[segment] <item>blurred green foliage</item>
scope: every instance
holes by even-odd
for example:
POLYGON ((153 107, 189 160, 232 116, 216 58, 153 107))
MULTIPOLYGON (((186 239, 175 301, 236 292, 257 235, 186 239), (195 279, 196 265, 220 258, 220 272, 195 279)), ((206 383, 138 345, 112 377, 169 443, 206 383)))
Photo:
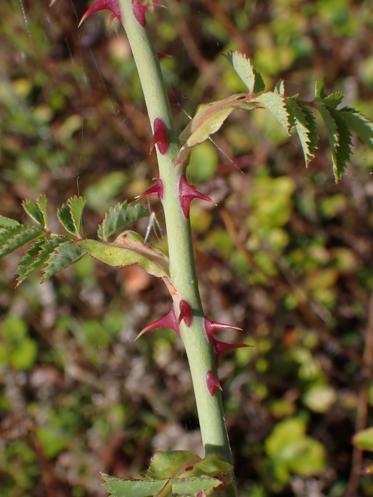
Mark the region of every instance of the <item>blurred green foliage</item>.
MULTIPOLYGON (((251 346, 225 358, 220 370, 241 495, 253 497, 321 495, 359 497, 373 496, 373 480, 360 472, 372 462, 367 452, 359 466, 352 462, 352 438, 357 429, 356 419, 366 410, 366 428, 372 424, 373 390, 371 367, 365 363, 372 321, 371 213, 373 152, 364 145, 356 146, 348 176, 338 185, 333 184, 325 136, 319 143, 318 155, 306 171, 297 139, 289 140, 267 112, 259 111, 254 114, 235 113, 216 136, 193 151, 188 176, 219 205, 192 205, 198 271, 205 309, 211 318, 233 322, 246 330, 245 342, 251 346)), ((140 328, 169 309, 168 295, 159 282, 135 268, 115 271, 84 257, 72 268, 40 286, 33 278, 15 290, 16 254, 0 262, 0 497, 79 497, 105 495, 99 480, 99 471, 122 476, 142 472, 154 450, 176 449, 201 450, 191 384, 181 343, 167 330, 134 342, 140 328)), ((58 229, 52 213, 73 194, 86 194, 88 215, 82 230, 90 236, 106 208, 142 192, 156 175, 155 157, 149 155, 150 132, 134 64, 125 38, 118 25, 102 13, 77 30, 76 25, 88 3, 56 0, 50 8, 44 2, 11 0, 0 5, 0 182, 1 214, 22 220, 21 199, 46 193, 50 201, 51 229, 58 229)), ((168 2, 169 9, 158 9, 149 24, 158 50, 171 54, 161 62, 179 129, 185 126, 199 103, 219 99, 243 88, 223 55, 236 47, 251 56, 268 84, 286 78, 288 91, 310 99, 316 79, 324 79, 328 90, 341 88, 346 102, 372 117, 373 91, 373 63, 370 36, 373 25, 370 2, 357 0, 289 1, 256 2, 252 0, 168 2)), ((164 248, 164 227, 158 203, 148 205, 158 218, 151 238, 164 248)), ((138 229, 145 234, 147 220, 138 222, 138 229)))

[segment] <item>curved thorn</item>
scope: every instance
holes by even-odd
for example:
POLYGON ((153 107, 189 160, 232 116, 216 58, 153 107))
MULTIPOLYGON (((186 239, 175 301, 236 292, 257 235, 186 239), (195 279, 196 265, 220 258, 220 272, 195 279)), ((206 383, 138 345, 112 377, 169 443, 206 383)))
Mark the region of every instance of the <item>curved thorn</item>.
POLYGON ((198 191, 196 188, 189 184, 184 174, 180 179, 179 186, 179 195, 182 209, 185 217, 188 218, 190 211, 190 205, 193 199, 197 198, 198 199, 206 201, 213 202, 210 197, 198 191))
POLYGON ((135 199, 140 199, 146 196, 155 195, 157 195, 161 200, 163 199, 164 189, 162 180, 160 178, 156 178, 156 179, 153 185, 152 185, 141 194, 135 197, 135 199))
POLYGON ((136 340, 143 336, 145 334, 156 329, 161 328, 169 328, 174 330, 178 335, 180 331, 178 322, 173 307, 167 314, 151 323, 147 326, 140 332, 136 338, 136 340))
POLYGON ((189 303, 185 300, 181 300, 179 305, 180 309, 180 312, 178 321, 180 324, 183 320, 187 326, 190 327, 192 323, 193 318, 192 309, 189 303))
POLYGON ((118 0, 97 0, 83 15, 78 25, 78 29, 89 16, 99 11, 104 10, 110 10, 112 14, 112 18, 115 18, 122 22, 121 12, 118 0))
POLYGON ((206 375, 206 381, 208 389, 212 397, 213 396, 215 395, 217 388, 221 391, 223 391, 222 387, 219 381, 211 370, 209 370, 206 375))
POLYGON ((237 343, 239 344, 232 343, 228 343, 217 340, 214 338, 210 338, 214 352, 218 360, 224 353, 235 350, 237 350, 237 349, 249 347, 249 345, 247 344, 237 343))
POLYGON ((243 331, 242 328, 226 323, 218 322, 210 320, 206 318, 204 320, 204 324, 206 332, 208 336, 209 337, 213 335, 216 332, 220 330, 226 329, 230 329, 238 331, 243 331))

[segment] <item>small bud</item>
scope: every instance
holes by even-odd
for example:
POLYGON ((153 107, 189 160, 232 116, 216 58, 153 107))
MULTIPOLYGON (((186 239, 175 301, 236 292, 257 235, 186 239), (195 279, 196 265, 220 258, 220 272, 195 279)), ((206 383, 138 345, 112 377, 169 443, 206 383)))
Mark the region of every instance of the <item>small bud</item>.
POLYGON ((187 326, 190 327, 192 323, 193 318, 192 309, 188 302, 185 300, 181 300, 180 303, 180 312, 178 321, 180 324, 183 320, 187 326))
POLYGON ((155 183, 145 190, 142 194, 137 196, 136 199, 140 199, 147 196, 153 195, 157 195, 161 200, 163 199, 164 191, 163 183, 161 179, 157 178, 155 181, 155 183))
POLYGON ((112 14, 112 18, 115 18, 122 22, 121 10, 120 9, 119 0, 97 0, 83 15, 78 26, 79 28, 88 17, 96 12, 103 10, 110 10, 112 14))
POLYGON ((173 307, 166 315, 151 323, 142 330, 136 338, 136 340, 143 336, 145 334, 156 329, 161 328, 169 328, 174 330, 178 335, 180 332, 179 324, 177 319, 173 307))
POLYGON ((208 389, 212 397, 213 396, 215 395, 217 388, 221 391, 223 391, 222 387, 220 383, 214 374, 211 370, 209 370, 206 375, 206 381, 208 389))
POLYGON ((204 324, 207 335, 210 337, 216 332, 223 329, 232 329, 238 331, 242 331, 242 328, 225 323, 218 322, 210 320, 206 318, 204 320, 204 324))
POLYGON ((169 145, 168 131, 164 123, 159 117, 154 120, 153 133, 153 138, 151 144, 151 150, 157 144, 159 151, 163 156, 168 151, 169 145))
POLYGON ((249 347, 249 345, 245 344, 240 344, 228 343, 217 340, 216 339, 211 337, 210 340, 211 343, 215 354, 218 360, 224 353, 241 348, 249 347))
POLYGON ((185 217, 188 218, 190 211, 190 205, 193 199, 197 198, 206 201, 212 202, 212 200, 207 196, 196 190, 193 186, 189 184, 184 174, 180 179, 179 186, 179 195, 182 209, 185 217))

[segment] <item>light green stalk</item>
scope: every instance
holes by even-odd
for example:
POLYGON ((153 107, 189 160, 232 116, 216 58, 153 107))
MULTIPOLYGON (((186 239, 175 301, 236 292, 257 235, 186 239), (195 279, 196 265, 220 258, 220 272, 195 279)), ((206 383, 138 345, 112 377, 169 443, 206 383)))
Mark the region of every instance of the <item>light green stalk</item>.
MULTIPOLYGON (((203 444, 206 454, 216 454, 230 462, 232 458, 225 423, 221 394, 217 391, 214 397, 209 393, 206 382, 206 375, 209 370, 216 372, 216 362, 203 327, 203 311, 197 281, 189 220, 184 217, 179 200, 178 187, 180 177, 183 173, 181 166, 175 166, 175 161, 179 148, 169 104, 163 81, 158 58, 146 31, 133 16, 132 0, 120 0, 125 30, 131 47, 138 71, 145 99, 151 126, 156 118, 161 118, 170 132, 170 145, 167 153, 163 155, 157 150, 160 177, 164 186, 164 196, 163 201, 168 241, 171 280, 177 292, 174 298, 176 310, 181 299, 187 300, 193 310, 193 321, 190 329, 182 322, 181 331, 191 371, 203 444)), ((227 494, 235 495, 234 491, 227 494)))

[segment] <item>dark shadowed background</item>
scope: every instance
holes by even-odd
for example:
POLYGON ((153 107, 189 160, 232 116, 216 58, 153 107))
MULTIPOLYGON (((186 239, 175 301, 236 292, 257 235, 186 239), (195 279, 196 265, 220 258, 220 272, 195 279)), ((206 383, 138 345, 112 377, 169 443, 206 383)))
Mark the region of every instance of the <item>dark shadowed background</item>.
MULTIPOLYGON (((193 150, 189 178, 219 205, 193 204, 192 215, 198 272, 205 310, 213 318, 244 327, 244 341, 252 346, 225 357, 220 372, 241 497, 373 497, 373 478, 359 475, 369 463, 369 453, 362 454, 350 444, 354 432, 372 423, 373 317, 371 247, 373 176, 373 152, 363 145, 356 146, 348 175, 336 186, 324 132, 316 158, 306 170, 297 138, 289 139, 269 114, 260 110, 252 114, 236 112, 214 138, 193 150)), ((0 497, 103 497, 99 471, 123 477, 141 472, 156 449, 201 449, 192 388, 182 344, 166 329, 134 342, 135 335, 147 323, 169 309, 169 298, 163 285, 136 267, 115 271, 86 258, 41 286, 35 277, 16 289, 14 275, 19 253, 0 261, 0 497)), ((47 193, 50 203, 51 226, 58 230, 55 209, 74 193, 87 195, 84 231, 91 236, 108 206, 141 193, 156 174, 155 155, 149 156, 150 131, 135 67, 124 35, 117 22, 109 22, 109 13, 98 13, 77 30, 78 20, 89 4, 85 1, 57 0, 49 8, 47 0, 2 0, 0 7, 0 214, 22 220, 21 199, 47 193)), ((372 118, 373 88, 373 12, 371 1, 329 0, 310 1, 163 0, 168 9, 157 9, 148 21, 158 51, 169 54, 161 63, 178 126, 181 131, 199 103, 214 100, 243 89, 224 55, 233 48, 249 54, 269 85, 286 78, 287 93, 312 99, 315 80, 324 79, 327 88, 344 90, 346 106, 351 104, 372 118)), ((165 248, 162 212, 157 200, 149 204, 157 219, 150 240, 165 248)), ((229 331, 225 338, 234 341, 240 337, 229 331)), ((144 234, 147 218, 136 226, 144 234)))

